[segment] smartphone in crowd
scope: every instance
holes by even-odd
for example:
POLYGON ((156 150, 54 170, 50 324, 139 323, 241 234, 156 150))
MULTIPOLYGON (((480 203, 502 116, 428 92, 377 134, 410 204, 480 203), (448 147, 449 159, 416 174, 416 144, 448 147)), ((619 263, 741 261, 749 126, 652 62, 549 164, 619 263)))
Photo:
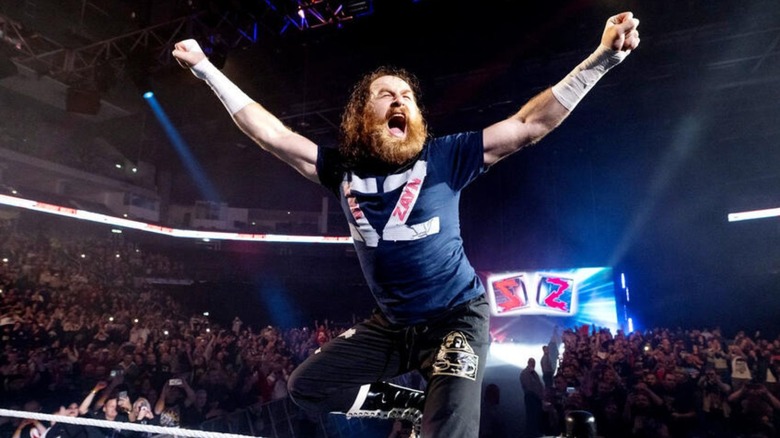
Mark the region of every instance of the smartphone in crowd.
POLYGON ((183 384, 182 379, 174 378, 176 379, 169 379, 168 385, 171 386, 179 386, 183 384))

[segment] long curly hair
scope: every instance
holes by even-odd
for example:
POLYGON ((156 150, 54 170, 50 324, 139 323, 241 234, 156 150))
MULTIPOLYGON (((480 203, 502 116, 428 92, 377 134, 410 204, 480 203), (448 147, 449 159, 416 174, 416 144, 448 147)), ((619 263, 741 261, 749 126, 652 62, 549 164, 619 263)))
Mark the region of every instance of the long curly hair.
POLYGON ((366 144, 370 136, 365 122, 366 116, 366 109, 370 96, 370 86, 377 79, 384 76, 392 76, 400 78, 408 84, 414 94, 420 113, 424 114, 420 101, 421 97, 421 91, 418 78, 405 69, 392 66, 382 66, 363 76, 354 86, 341 118, 341 139, 339 150, 346 166, 351 168, 372 158, 366 144))

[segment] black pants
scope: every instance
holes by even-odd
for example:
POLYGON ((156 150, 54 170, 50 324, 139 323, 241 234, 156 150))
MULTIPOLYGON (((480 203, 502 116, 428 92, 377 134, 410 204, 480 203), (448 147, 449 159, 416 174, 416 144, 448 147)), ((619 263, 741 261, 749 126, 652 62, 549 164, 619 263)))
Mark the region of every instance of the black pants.
POLYGON ((529 392, 524 392, 524 400, 526 417, 525 434, 526 437, 532 438, 541 437, 542 402, 542 399, 536 394, 529 392))
POLYGON ((449 310, 440 316, 423 324, 412 326, 392 325, 378 310, 370 317, 324 345, 320 351, 310 357, 293 372, 288 383, 289 392, 293 400, 303 408, 323 412, 345 412, 353 405, 360 386, 388 379, 415 369, 427 379, 426 402, 423 418, 423 437, 465 438, 478 436, 480 410, 481 388, 489 342, 489 305, 483 295, 469 302, 449 310))

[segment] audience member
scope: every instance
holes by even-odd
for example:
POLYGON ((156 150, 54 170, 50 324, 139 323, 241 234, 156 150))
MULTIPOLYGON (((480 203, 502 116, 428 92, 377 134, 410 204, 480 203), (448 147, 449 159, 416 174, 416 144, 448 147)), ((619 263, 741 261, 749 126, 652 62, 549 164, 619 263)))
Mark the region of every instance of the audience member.
POLYGON ((542 400, 544 396, 544 384, 535 369, 536 363, 535 358, 529 358, 526 366, 520 374, 520 381, 524 396, 525 414, 525 420, 526 424, 525 431, 525 436, 532 437, 536 437, 541 436, 540 422, 542 413, 542 400))

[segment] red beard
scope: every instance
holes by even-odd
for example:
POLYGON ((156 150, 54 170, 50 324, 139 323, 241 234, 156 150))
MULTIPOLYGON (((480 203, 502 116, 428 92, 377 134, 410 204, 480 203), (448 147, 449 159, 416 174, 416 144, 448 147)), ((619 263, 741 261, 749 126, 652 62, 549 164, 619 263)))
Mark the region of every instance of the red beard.
POLYGON ((390 110, 385 118, 374 117, 367 113, 364 122, 365 143, 369 150, 369 155, 382 162, 390 165, 399 166, 406 164, 420 153, 427 136, 427 128, 419 112, 415 118, 410 117, 409 112, 405 107, 390 110), (405 137, 397 137, 391 134, 389 128, 389 121, 392 114, 401 111, 405 116, 405 137))

